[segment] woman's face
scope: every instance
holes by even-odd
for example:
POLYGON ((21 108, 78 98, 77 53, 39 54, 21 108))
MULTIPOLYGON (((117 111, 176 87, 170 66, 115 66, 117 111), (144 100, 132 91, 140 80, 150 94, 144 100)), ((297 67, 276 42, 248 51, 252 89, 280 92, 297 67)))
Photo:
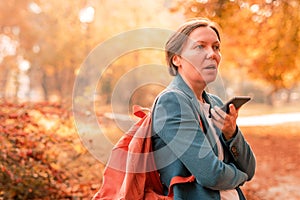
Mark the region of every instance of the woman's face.
POLYGON ((178 68, 178 73, 186 80, 191 84, 202 84, 206 85, 216 79, 219 64, 221 59, 220 48, 220 42, 214 30, 209 27, 199 27, 192 31, 188 39, 184 45, 180 56, 176 55, 173 58, 173 62, 178 68))

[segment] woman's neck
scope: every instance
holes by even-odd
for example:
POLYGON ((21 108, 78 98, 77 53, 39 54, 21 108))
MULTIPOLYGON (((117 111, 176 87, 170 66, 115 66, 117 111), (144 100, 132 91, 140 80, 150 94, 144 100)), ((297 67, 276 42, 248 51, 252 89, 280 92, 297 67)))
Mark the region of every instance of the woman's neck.
POLYGON ((194 93, 196 97, 200 102, 204 102, 204 100, 202 96, 204 90, 206 86, 206 84, 196 81, 191 82, 188 80, 183 76, 182 77, 183 79, 186 83, 191 89, 194 93))

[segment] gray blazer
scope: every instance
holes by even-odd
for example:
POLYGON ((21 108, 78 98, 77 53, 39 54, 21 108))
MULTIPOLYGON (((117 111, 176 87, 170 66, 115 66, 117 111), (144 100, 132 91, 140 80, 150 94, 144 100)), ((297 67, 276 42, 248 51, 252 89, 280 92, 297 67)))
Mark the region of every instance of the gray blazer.
MULTIPOLYGON (((153 148, 156 164, 159 170, 161 180, 164 186, 164 193, 167 194, 171 179, 175 176, 188 176, 193 175, 197 180, 191 183, 178 184, 173 187, 174 195, 174 200, 181 199, 194 200, 203 199, 220 199, 219 190, 233 189, 236 188, 240 196, 240 199, 245 199, 239 187, 254 176, 256 164, 254 154, 238 128, 235 137, 228 141, 225 141, 222 135, 221 130, 215 127, 216 131, 220 138, 224 151, 224 161, 218 160, 218 154, 215 140, 210 131, 204 116, 201 115, 200 106, 197 99, 192 91, 179 74, 177 75, 164 92, 158 98, 153 110, 152 136, 153 148), (204 127, 204 132, 199 124, 201 119, 204 127)), ((223 105, 222 101, 216 96, 204 92, 203 97, 212 107, 216 105, 219 106, 223 105)))

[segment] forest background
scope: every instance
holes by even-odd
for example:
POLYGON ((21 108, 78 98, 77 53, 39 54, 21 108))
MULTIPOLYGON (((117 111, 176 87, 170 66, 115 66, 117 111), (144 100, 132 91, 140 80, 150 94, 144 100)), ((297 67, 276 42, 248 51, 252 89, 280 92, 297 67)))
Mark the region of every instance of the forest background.
MULTIPOLYGON (((0 146, 0 199, 66 199, 70 198, 89 199, 101 185, 101 174, 104 164, 97 159, 95 148, 96 139, 89 134, 98 132, 85 121, 95 113, 102 129, 113 134, 107 136, 114 144, 122 133, 110 113, 117 110, 121 117, 127 114, 133 104, 138 104, 149 107, 163 85, 157 84, 136 87, 147 76, 163 82, 172 80, 166 73, 164 51, 155 49, 138 49, 116 57, 106 66, 102 66, 102 60, 87 62, 88 55, 104 43, 117 36, 141 28, 156 28, 164 30, 174 30, 185 20, 195 17, 207 17, 217 22, 221 28, 222 45, 221 50, 223 58, 217 84, 208 88, 225 100, 234 95, 249 95, 253 97, 251 102, 240 112, 241 116, 299 112, 300 87, 300 0, 154 0, 137 1, 129 0, 69 0, 65 1, 51 0, 12 0, 0 2, 0 103, 0 146), (122 78, 136 68, 146 65, 160 66, 159 70, 137 72, 123 85, 117 85, 122 78), (74 119, 74 112, 84 116, 78 120, 84 120, 86 130, 79 130, 80 126, 74 119), (98 70, 102 77, 95 86, 90 86, 94 75, 98 70), (116 86, 120 87, 121 95, 116 97, 120 102, 112 100, 116 86), (93 66, 94 71, 84 71, 85 64, 93 66), (129 103, 124 106, 121 101, 129 97, 129 103), (84 98, 86 93, 94 93, 93 97, 84 98), (74 91, 82 92, 82 96, 74 96, 74 91), (135 91, 126 91, 131 87, 135 87, 135 91), (84 74, 85 80, 77 79, 84 74)), ((245 133, 254 149, 258 154, 258 177, 244 189, 249 199, 292 199, 297 197, 294 187, 300 182, 295 180, 299 173, 290 175, 283 180, 277 177, 298 170, 295 160, 299 154, 299 127, 296 122, 282 125, 244 127, 245 133), (275 164, 279 162, 272 151, 283 137, 287 143, 288 157, 283 150, 279 154, 286 165, 278 171, 275 164), (268 184, 263 184, 260 180, 268 179, 268 184), (269 151, 261 151, 265 147, 269 151), (287 183, 280 187, 281 182, 287 183), (269 152, 269 157, 263 154, 269 152), (273 175, 278 172, 278 176, 273 175)), ((107 48, 103 54, 108 55, 115 54, 116 48, 107 48)))

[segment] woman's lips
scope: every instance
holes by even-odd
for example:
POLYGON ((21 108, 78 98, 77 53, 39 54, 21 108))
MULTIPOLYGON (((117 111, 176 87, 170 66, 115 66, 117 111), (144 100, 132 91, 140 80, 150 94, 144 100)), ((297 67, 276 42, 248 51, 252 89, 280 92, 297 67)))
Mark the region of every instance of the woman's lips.
POLYGON ((216 66, 214 65, 210 65, 204 68, 205 69, 211 69, 215 70, 216 68, 216 66))

